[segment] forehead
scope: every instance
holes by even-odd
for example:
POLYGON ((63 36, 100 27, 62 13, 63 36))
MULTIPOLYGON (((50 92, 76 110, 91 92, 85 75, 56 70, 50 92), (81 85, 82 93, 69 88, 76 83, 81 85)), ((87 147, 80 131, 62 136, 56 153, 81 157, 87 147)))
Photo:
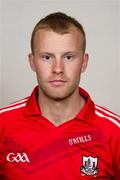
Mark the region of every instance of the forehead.
POLYGON ((37 29, 36 33, 35 31, 34 39, 36 39, 36 37, 39 38, 37 37, 42 38, 44 36, 45 37, 46 35, 46 38, 48 34, 48 36, 53 35, 55 35, 53 36, 57 35, 61 37, 64 36, 64 38, 67 34, 68 36, 72 36, 76 37, 74 36, 81 37, 82 39, 83 36, 81 31, 79 30, 77 30, 79 29, 74 26, 70 26, 68 30, 64 33, 59 33, 49 28, 41 28, 37 29))
POLYGON ((50 50, 54 49, 59 48, 57 49, 74 48, 72 49, 80 48, 80 44, 81 46, 83 42, 83 37, 81 32, 76 28, 73 27, 69 29, 68 33, 61 34, 57 33, 52 30, 48 29, 40 29, 36 31, 34 38, 34 49, 38 48, 42 50, 43 49, 52 49, 50 50))

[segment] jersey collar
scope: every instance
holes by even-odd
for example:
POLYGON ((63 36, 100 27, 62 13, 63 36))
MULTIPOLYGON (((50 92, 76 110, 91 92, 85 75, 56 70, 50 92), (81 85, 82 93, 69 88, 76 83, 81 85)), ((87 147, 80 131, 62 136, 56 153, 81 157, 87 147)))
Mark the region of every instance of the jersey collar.
POLYGON ((31 95, 28 99, 27 104, 25 110, 25 115, 32 116, 37 115, 41 115, 40 108, 39 110, 38 99, 37 101, 38 97, 38 86, 36 86, 33 91, 31 95))
POLYGON ((82 89, 80 86, 79 91, 82 96, 86 101, 86 103, 82 109, 78 114, 76 117, 77 118, 84 121, 91 122, 93 119, 94 121, 95 113, 95 107, 94 103, 91 99, 90 95, 83 89, 82 89))
MULTIPOLYGON (((94 119, 95 113, 95 106, 89 95, 85 90, 80 87, 79 90, 80 94, 83 96, 86 101, 86 103, 82 109, 77 115, 75 118, 85 121, 89 121, 93 119, 94 119)), ((31 95, 28 99, 27 104, 25 110, 25 115, 28 116, 42 116, 38 103, 37 99, 38 97, 38 86, 36 86, 33 91, 31 95)))

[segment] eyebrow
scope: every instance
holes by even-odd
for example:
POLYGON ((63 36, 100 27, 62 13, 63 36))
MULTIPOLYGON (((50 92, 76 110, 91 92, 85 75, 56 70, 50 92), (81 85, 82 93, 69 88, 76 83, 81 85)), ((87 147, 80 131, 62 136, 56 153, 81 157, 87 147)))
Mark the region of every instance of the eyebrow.
MULTIPOLYGON (((67 52, 63 52, 62 55, 73 54, 78 54, 78 52, 76 51, 69 51, 67 52)), ((46 54, 52 56, 54 56, 54 53, 46 52, 40 52, 39 55, 43 55, 46 54)))
POLYGON ((65 52, 64 55, 71 54, 78 54, 78 52, 76 51, 67 51, 69 52, 65 52))
POLYGON ((39 55, 44 55, 45 54, 53 56, 55 54, 48 52, 40 52, 39 55))

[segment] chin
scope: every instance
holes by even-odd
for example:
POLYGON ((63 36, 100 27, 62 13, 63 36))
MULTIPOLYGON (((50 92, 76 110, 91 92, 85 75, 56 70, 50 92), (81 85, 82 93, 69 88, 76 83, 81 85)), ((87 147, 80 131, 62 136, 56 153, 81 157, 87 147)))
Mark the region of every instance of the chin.
POLYGON ((62 101, 68 98, 67 96, 53 96, 55 97, 51 96, 50 98, 55 101, 62 101))
POLYGON ((47 97, 52 100, 59 101, 61 101, 66 99, 73 95, 77 88, 76 86, 70 87, 70 86, 66 88, 62 88, 54 89, 49 87, 49 88, 44 86, 43 85, 40 89, 41 92, 47 97))
POLYGON ((66 99, 70 97, 74 92, 75 91, 69 92, 64 92, 60 91, 62 92, 57 93, 59 92, 54 93, 56 92, 52 93, 49 92, 48 94, 46 94, 48 98, 49 98, 56 101, 61 101, 66 99))

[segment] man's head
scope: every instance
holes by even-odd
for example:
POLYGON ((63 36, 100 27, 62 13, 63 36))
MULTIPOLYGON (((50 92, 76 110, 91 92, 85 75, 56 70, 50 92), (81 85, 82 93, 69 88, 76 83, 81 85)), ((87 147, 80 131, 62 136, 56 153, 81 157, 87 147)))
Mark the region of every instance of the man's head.
POLYGON ((88 60, 88 56, 85 52, 85 46, 86 42, 85 35, 83 28, 77 21, 70 17, 62 13, 56 13, 49 15, 40 21, 38 23, 35 27, 32 34, 31 43, 32 52, 29 56, 30 65, 32 69, 36 74, 39 87, 39 94, 43 94, 46 97, 56 100, 62 100, 67 98, 74 94, 78 93, 78 89, 81 73, 86 70, 88 60))
POLYGON ((31 44, 31 48, 33 55, 34 53, 34 39, 35 35, 38 30, 43 29, 51 30, 57 33, 62 35, 63 34, 69 33, 69 32, 72 27, 76 27, 81 33, 82 37, 82 46, 83 52, 85 52, 86 44, 86 37, 85 32, 82 25, 75 19, 74 18, 67 15, 63 13, 59 12, 55 13, 54 13, 47 16, 39 21, 34 28, 33 33, 32 31, 31 44))

